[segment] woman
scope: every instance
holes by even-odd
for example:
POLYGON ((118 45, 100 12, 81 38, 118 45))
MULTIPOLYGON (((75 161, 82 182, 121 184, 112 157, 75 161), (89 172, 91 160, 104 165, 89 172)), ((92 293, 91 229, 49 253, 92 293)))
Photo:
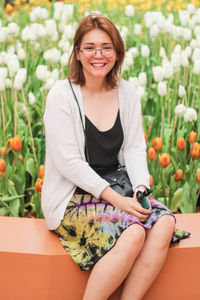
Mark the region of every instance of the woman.
POLYGON ((125 166, 134 189, 144 190, 149 187, 149 177, 146 160, 146 149, 143 131, 140 102, 133 87, 127 81, 118 78, 124 55, 124 45, 119 33, 113 23, 101 15, 97 14, 91 14, 83 19, 76 32, 74 40, 74 46, 69 67, 69 78, 72 83, 72 89, 68 80, 61 80, 54 86, 48 94, 44 118, 46 137, 46 150, 45 177, 42 193, 42 206, 49 229, 56 231, 62 243, 74 260, 83 271, 93 268, 82 300, 107 299, 120 284, 124 281, 121 300, 141 299, 148 289, 163 265, 174 230, 175 219, 171 211, 149 196, 150 209, 144 209, 136 199, 135 192, 133 197, 125 197, 115 192, 101 176, 121 164, 125 166), (83 118, 83 127, 81 122, 83 118))

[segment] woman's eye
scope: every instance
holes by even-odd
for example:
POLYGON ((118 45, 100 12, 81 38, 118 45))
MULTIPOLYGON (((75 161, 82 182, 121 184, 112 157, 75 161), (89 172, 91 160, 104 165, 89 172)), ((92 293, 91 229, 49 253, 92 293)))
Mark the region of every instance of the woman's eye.
POLYGON ((94 47, 87 47, 85 48, 84 49, 84 50, 91 51, 95 50, 94 49, 94 47))

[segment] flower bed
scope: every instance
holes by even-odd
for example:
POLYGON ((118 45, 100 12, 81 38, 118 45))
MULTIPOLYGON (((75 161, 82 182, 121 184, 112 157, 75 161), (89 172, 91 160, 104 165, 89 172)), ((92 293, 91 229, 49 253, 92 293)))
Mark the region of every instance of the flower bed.
MULTIPOLYGON (((121 6, 122 1, 115 2, 119 4, 111 10, 111 1, 103 2, 94 1, 90 9, 99 11, 110 18, 119 29, 126 46, 126 54, 122 70, 124 78, 131 82, 136 88, 141 100, 146 141, 148 162, 151 179, 150 183, 153 190, 153 196, 174 211, 189 212, 195 212, 197 203, 200 179, 200 72, 200 8, 192 4, 186 5, 185 1, 176 1, 176 8, 170 1, 149 1, 153 6, 147 8, 142 1, 133 0, 129 2, 135 5, 121 6), (162 11, 150 11, 153 7, 162 11)), ((41 7, 35 6, 30 12, 27 0, 24 5, 19 1, 10 9, 0 9, 0 126, 0 215, 23 216, 33 216, 42 217, 40 198, 44 173, 45 136, 42 121, 46 96, 49 90, 57 80, 66 77, 68 70, 67 66, 76 25, 82 16, 90 11, 88 1, 81 0, 74 4, 59 2, 53 3, 47 2, 41 7)), ((35 1, 29 1, 30 5, 34 6, 35 1)))

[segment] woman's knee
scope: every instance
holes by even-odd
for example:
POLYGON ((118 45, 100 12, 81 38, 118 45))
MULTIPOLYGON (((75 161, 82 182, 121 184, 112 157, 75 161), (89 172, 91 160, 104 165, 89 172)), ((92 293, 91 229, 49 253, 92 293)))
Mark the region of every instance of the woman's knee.
POLYGON ((158 227, 157 228, 157 232, 156 237, 160 242, 161 246, 163 245, 164 247, 169 245, 170 242, 174 232, 175 228, 175 219, 173 216, 169 215, 165 215, 161 217, 154 226, 158 227))
POLYGON ((144 243, 146 234, 145 230, 142 226, 138 224, 133 224, 135 225, 131 225, 124 231, 119 239, 119 241, 121 237, 121 240, 119 244, 123 244, 123 250, 131 255, 134 251, 139 251, 142 247, 144 243))

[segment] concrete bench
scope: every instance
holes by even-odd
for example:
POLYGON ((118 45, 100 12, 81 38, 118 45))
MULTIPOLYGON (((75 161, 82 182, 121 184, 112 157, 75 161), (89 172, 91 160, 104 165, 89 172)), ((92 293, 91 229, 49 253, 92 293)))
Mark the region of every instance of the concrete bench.
MULTIPOLYGON (((80 271, 60 243, 56 235, 48 230, 44 219, 24 218, 0 217, 0 299, 7 300, 81 300, 90 272, 88 271, 80 271)), ((200 299, 200 214, 189 214, 177 215, 177 227, 192 232, 191 237, 170 248, 163 268, 158 277, 144 298, 144 300, 195 300, 200 299)), ((111 300, 120 300, 120 288, 108 299, 111 300)))

